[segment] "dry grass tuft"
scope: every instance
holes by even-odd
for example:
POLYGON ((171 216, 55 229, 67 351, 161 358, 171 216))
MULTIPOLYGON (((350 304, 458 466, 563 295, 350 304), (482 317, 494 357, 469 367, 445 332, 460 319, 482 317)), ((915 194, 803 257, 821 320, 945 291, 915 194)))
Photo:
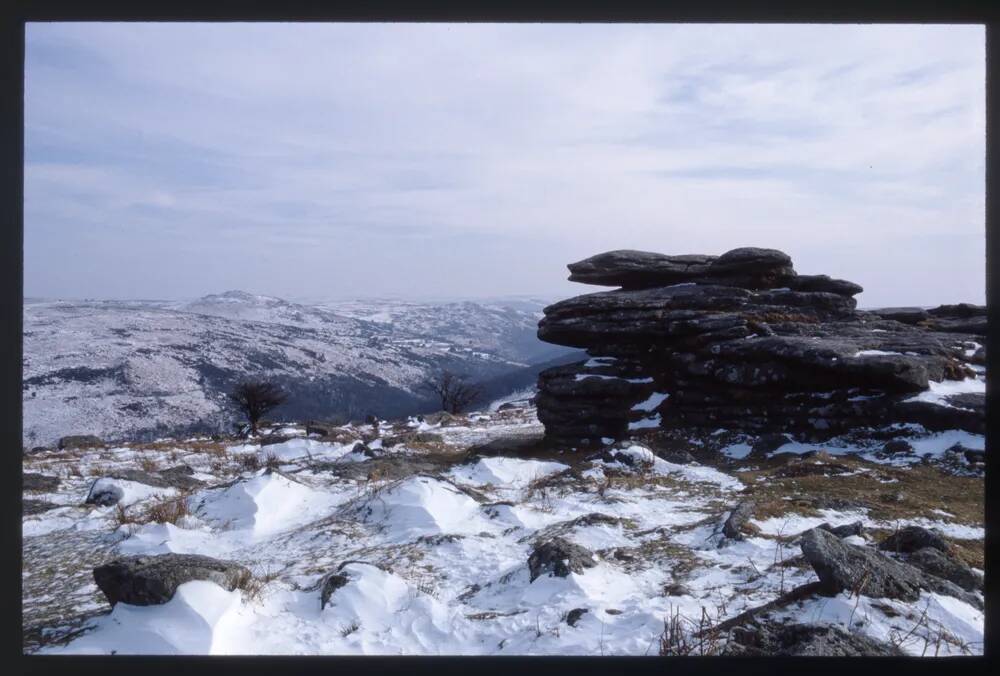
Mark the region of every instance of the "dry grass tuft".
POLYGON ((155 499, 152 503, 146 510, 143 516, 148 524, 151 522, 176 524, 178 520, 190 514, 186 495, 180 495, 175 497, 155 499))

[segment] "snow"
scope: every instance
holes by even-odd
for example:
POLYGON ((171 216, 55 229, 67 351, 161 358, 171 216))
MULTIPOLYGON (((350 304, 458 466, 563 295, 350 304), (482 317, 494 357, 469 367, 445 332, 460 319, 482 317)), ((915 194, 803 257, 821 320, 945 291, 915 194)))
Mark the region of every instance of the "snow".
MULTIPOLYGON (((276 577, 254 598, 204 582, 184 583, 170 603, 140 608, 124 604, 89 621, 89 627, 66 645, 49 644, 38 652, 76 654, 179 654, 632 655, 655 654, 664 618, 675 610, 696 621, 704 607, 719 620, 775 598, 781 591, 816 579, 812 570, 773 565, 799 553, 794 543, 777 543, 776 535, 794 535, 825 520, 835 526, 860 519, 867 527, 889 529, 912 522, 879 523, 862 511, 823 511, 816 517, 785 515, 756 522, 761 532, 738 542, 720 542, 721 515, 735 503, 746 486, 729 472, 703 465, 670 463, 637 442, 619 443, 614 450, 635 460, 631 465, 582 460, 577 473, 565 473, 574 462, 524 457, 482 457, 463 463, 463 449, 494 438, 537 434, 540 428, 532 410, 436 428, 456 461, 433 475, 417 473, 392 480, 313 467, 308 458, 367 461, 346 446, 302 438, 272 446, 242 445, 243 452, 263 455, 274 449, 283 459, 283 472, 238 471, 232 480, 212 479, 188 498, 192 514, 175 523, 115 527, 112 508, 79 507, 91 480, 71 477, 50 498, 66 506, 23 519, 26 538, 87 536, 109 548, 107 555, 197 553, 240 562, 258 574, 272 572, 276 577), (536 538, 561 536, 594 552, 594 566, 564 578, 544 575, 530 582, 527 562, 536 538), (341 567, 349 579, 321 610, 319 580, 341 567), (587 608, 574 628, 565 623, 567 611, 587 608), (630 564, 615 555, 617 548, 627 552, 643 552, 630 564), (581 518, 596 513, 611 520, 581 518)), ((930 626, 944 626, 981 652, 983 614, 954 599, 924 595, 930 626)), ((819 597, 781 612, 807 622, 811 613, 828 622, 848 620, 858 600, 819 597)), ((857 631, 884 637, 903 620, 882 614, 870 599, 861 598, 857 611, 867 623, 857 631)), ((962 523, 942 512, 939 519, 911 521, 958 538, 982 539, 983 525, 962 523)), ((202 476, 211 477, 214 455, 180 448, 149 456, 166 467, 163 456, 175 451, 202 476)), ((902 431, 917 443, 923 434, 930 448, 975 439, 956 432, 928 433, 913 426, 902 431)), ((81 587, 95 610, 109 608, 91 582, 89 564, 81 587)), ((921 612, 924 606, 881 600, 903 612, 921 612)), ((382 434, 392 435, 408 428, 404 422, 385 424, 382 434)), ((97 454, 80 469, 108 461, 97 454)), ((26 598, 26 609, 44 600, 26 598)), ((140 456, 124 452, 133 464, 140 456)))
POLYGON ((106 477, 95 479, 90 489, 90 493, 100 492, 115 485, 123 491, 123 496, 117 503, 124 508, 153 497, 168 497, 176 494, 176 489, 155 487, 128 480, 106 477))
POLYGON ((907 401, 924 401, 943 406, 953 406, 945 401, 945 396, 968 393, 986 393, 986 383, 984 377, 967 378, 959 381, 947 380, 940 382, 929 381, 929 389, 907 399, 907 401))
POLYGON ((216 647, 216 634, 240 605, 240 593, 226 591, 214 583, 203 581, 191 581, 179 586, 175 595, 169 602, 160 606, 134 606, 120 602, 109 615, 96 620, 96 630, 85 635, 65 648, 50 651, 65 654, 107 654, 114 650, 117 654, 218 654, 216 647))
POLYGON ((425 476, 417 476, 405 479, 389 487, 375 496, 364 499, 357 505, 364 521, 385 526, 388 538, 395 540, 404 540, 423 535, 478 533, 489 528, 488 521, 481 515, 478 502, 449 483, 425 476))
POLYGON ((664 401, 669 397, 669 393, 653 393, 650 397, 632 407, 632 411, 639 411, 650 412, 654 410, 664 401))
POLYGON ((348 455, 359 442, 354 442, 350 444, 345 444, 325 442, 304 438, 297 438, 281 443, 268 445, 259 449, 260 454, 266 456, 270 455, 283 462, 290 462, 303 459, 316 460, 336 460, 348 455))
POLYGON ((569 469, 567 465, 555 462, 503 457, 490 457, 481 459, 472 465, 462 465, 451 470, 448 475, 452 480, 476 486, 490 485, 521 489, 533 481, 557 472, 569 469))
POLYGON ((311 488, 278 473, 262 470, 252 478, 238 481, 233 485, 225 488, 207 491, 203 497, 193 502, 193 512, 208 523, 228 529, 248 531, 247 535, 254 538, 262 538, 298 523, 306 523, 329 512, 336 501, 332 495, 311 488))
POLYGON ((630 383, 639 384, 646 384, 654 382, 652 377, 634 378, 623 378, 619 376, 612 376, 597 374, 576 374, 574 380, 579 381, 590 379, 619 380, 630 383))
POLYGON ((752 451, 752 445, 745 443, 735 443, 737 444, 732 444, 720 450, 722 454, 735 459, 742 459, 749 455, 752 451))

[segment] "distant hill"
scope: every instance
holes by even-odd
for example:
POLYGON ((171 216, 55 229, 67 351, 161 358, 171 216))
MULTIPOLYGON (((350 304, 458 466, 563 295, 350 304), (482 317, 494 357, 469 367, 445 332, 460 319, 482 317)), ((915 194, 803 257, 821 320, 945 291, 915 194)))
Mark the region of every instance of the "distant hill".
POLYGON ((27 446, 50 444, 63 435, 85 433, 113 439, 146 439, 163 435, 228 429, 233 421, 226 404, 226 393, 237 380, 253 377, 274 380, 290 391, 290 399, 280 412, 288 418, 398 416, 436 409, 436 405, 419 386, 444 368, 465 374, 472 380, 488 382, 491 392, 500 392, 508 381, 515 390, 530 378, 531 365, 555 359, 571 350, 542 343, 535 337, 543 301, 428 303, 393 301, 346 301, 309 305, 231 290, 188 302, 154 301, 26 301, 24 307, 24 442, 27 446))

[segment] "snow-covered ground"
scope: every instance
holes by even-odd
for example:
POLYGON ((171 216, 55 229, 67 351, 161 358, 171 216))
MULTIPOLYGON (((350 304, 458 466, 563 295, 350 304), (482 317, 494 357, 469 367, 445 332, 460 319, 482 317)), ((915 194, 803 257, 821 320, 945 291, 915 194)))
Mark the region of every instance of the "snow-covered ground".
MULTIPOLYGON (((811 568, 784 564, 800 553, 791 536, 825 521, 835 526, 861 519, 873 528, 883 526, 858 509, 823 510, 818 518, 789 514, 754 521, 759 532, 741 541, 722 542, 721 523, 748 486, 726 464, 673 464, 637 444, 622 450, 618 461, 581 459, 580 454, 551 452, 544 457, 466 456, 468 447, 499 438, 533 439, 542 431, 530 407, 474 414, 446 426, 413 420, 340 429, 348 439, 335 442, 306 437, 301 427, 285 427, 298 438, 261 448, 257 443, 172 442, 71 454, 43 453, 27 457, 27 470, 62 477, 59 489, 27 496, 58 505, 45 512, 25 515, 24 619, 36 638, 28 650, 62 654, 254 654, 656 655, 665 619, 675 613, 722 620, 816 578, 811 568), (199 553, 245 564, 263 581, 259 592, 229 591, 205 580, 183 583, 168 604, 141 607, 120 603, 111 611, 91 578, 92 567, 122 554, 199 553), (118 524, 115 508, 81 504, 96 479, 122 484, 132 513, 176 491, 106 478, 140 463, 152 470, 187 464, 204 484, 183 497, 189 513, 173 523, 118 524), (528 559, 536 542, 560 536, 594 552, 593 567, 561 577, 529 577, 528 559), (321 608, 320 580, 341 565, 349 581, 321 608), (271 462, 277 469, 254 468, 248 458, 271 462), (572 625, 566 617, 577 608, 585 610, 572 625)), ((982 652, 983 612, 953 598, 928 593, 916 604, 842 596, 809 598, 779 611, 789 621, 835 623, 882 640, 914 629, 901 648, 919 655, 926 635, 944 629, 958 641, 943 645, 941 653, 982 652), (905 619, 915 611, 925 617, 921 626, 905 619)), ((981 540, 982 526, 954 521, 943 504, 929 524, 958 540, 981 540)), ((944 433, 925 443, 936 447, 954 438, 973 446, 983 439, 944 433)))

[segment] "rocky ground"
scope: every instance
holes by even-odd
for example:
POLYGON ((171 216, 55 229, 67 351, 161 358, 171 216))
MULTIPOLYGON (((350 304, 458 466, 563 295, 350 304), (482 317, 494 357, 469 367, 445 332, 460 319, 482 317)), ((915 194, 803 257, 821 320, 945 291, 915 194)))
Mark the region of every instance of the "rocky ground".
POLYGON ((769 654, 875 654, 948 655, 983 653, 983 435, 963 430, 929 431, 914 423, 862 429, 812 444, 773 434, 636 428, 627 439, 587 453, 544 444, 535 409, 523 401, 491 412, 338 426, 279 425, 255 441, 197 439, 33 452, 24 456, 24 650, 32 653, 339 654, 562 654, 596 655, 769 654))

